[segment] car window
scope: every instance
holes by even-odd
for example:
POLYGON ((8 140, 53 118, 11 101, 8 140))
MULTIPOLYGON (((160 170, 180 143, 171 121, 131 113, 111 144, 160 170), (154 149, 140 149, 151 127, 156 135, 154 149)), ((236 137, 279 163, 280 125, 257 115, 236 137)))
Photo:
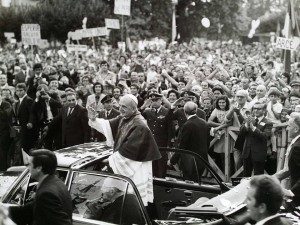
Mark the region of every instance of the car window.
POLYGON ((204 164, 202 160, 198 157, 188 153, 184 153, 179 151, 171 151, 163 152, 162 151, 162 155, 165 154, 166 160, 170 161, 169 165, 166 167, 166 171, 162 177, 170 180, 174 179, 178 180, 182 180, 193 183, 198 183, 203 185, 207 184, 208 185, 218 185, 217 181, 213 174, 211 173, 206 164, 204 164))
POLYGON ((73 204, 73 214, 75 219, 85 221, 89 220, 94 221, 101 221, 113 224, 145 224, 145 221, 141 206, 131 184, 125 180, 119 178, 85 172, 72 172, 71 182, 69 186, 73 204))
POLYGON ((22 173, 22 171, 3 171, 5 172, 0 172, 0 200, 8 190, 18 178, 22 173))
POLYGON ((68 175, 69 170, 67 169, 57 168, 55 174, 55 175, 65 183, 68 175))
POLYGON ((27 174, 25 178, 17 185, 12 193, 12 195, 7 199, 7 203, 13 204, 22 205, 25 203, 26 195, 27 190, 29 181, 30 179, 30 174, 27 174))

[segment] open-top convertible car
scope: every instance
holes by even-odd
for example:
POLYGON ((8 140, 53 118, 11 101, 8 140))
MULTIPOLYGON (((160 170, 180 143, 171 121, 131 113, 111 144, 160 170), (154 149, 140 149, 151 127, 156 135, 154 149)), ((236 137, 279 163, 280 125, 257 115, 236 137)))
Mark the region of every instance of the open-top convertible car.
MULTIPOLYGON (((196 154, 186 151, 175 149, 161 149, 161 151, 166 151, 170 158, 175 153, 183 156, 192 158, 193 165, 189 165, 192 169, 196 170, 200 163, 205 166, 204 173, 200 174, 196 172, 192 179, 186 180, 180 164, 168 169, 166 177, 162 178, 153 177, 154 193, 154 203, 146 208, 143 204, 140 196, 134 183, 126 177, 109 173, 106 170, 106 165, 102 162, 112 154, 112 149, 108 147, 103 143, 87 143, 55 151, 58 161, 57 176, 64 181, 70 192, 73 202, 73 216, 74 224, 153 224, 156 222, 169 219, 170 215, 170 209, 181 207, 187 207, 194 203, 200 198, 204 197, 210 199, 228 191, 229 188, 212 169, 209 164, 196 154)), ((2 203, 22 205, 31 199, 31 195, 34 191, 36 187, 36 182, 30 179, 30 175, 29 170, 25 167, 12 167, 7 171, 0 173, 0 195, 2 203)), ((178 216, 176 220, 187 220, 194 216, 178 216)), ((208 221, 203 220, 192 224, 203 224, 208 221)), ((220 218, 216 210, 214 210, 217 219, 220 218)), ((180 221, 181 225, 186 222, 180 221)), ((203 210, 203 214, 208 213, 203 210)), ((207 208, 208 212, 212 210, 207 208)))

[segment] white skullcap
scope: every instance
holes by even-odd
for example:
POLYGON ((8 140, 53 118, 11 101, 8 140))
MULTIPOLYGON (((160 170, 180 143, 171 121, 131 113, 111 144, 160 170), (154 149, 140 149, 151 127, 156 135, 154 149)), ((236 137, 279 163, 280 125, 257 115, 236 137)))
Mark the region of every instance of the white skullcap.
POLYGON ((134 95, 130 94, 126 94, 125 96, 124 94, 124 97, 127 96, 130 98, 138 105, 138 101, 136 97, 134 95))

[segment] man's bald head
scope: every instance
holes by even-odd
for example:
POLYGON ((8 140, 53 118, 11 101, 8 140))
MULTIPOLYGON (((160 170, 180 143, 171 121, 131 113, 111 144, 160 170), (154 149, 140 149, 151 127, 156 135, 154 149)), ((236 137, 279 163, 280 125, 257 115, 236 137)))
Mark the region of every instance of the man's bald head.
POLYGON ((184 106, 184 111, 187 116, 196 114, 197 108, 197 104, 191 101, 187 102, 184 106))
POLYGON ((137 112, 137 98, 132 95, 129 94, 122 96, 119 103, 120 107, 120 112, 121 116, 127 118, 131 116, 137 112))

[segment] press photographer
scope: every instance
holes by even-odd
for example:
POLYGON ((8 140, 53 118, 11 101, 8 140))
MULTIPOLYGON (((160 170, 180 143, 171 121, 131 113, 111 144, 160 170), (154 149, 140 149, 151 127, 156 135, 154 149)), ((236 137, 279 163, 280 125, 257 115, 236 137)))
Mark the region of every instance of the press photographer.
POLYGON ((33 104, 32 109, 30 121, 31 121, 34 127, 39 133, 39 137, 43 137, 44 132, 46 131, 49 124, 58 113, 60 108, 62 107, 62 105, 57 94, 58 93, 49 93, 49 89, 48 88, 45 84, 42 84, 37 87, 36 98, 33 104))

